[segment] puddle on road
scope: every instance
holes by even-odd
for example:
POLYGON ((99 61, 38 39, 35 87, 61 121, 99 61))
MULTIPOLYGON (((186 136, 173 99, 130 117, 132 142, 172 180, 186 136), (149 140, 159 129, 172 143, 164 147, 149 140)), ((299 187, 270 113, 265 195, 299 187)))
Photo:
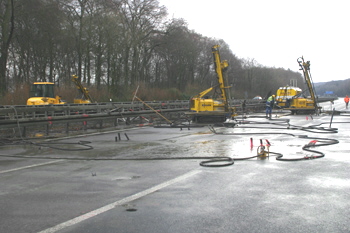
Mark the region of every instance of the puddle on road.
MULTIPOLYGON (((89 145, 95 147, 91 150, 73 151, 69 150, 83 149, 83 145, 73 144, 72 145, 63 143, 56 145, 59 149, 48 148, 44 146, 40 147, 33 145, 22 145, 9 148, 12 154, 18 154, 28 156, 41 156, 64 157, 87 159, 130 158, 139 158, 162 157, 166 158, 175 157, 189 157, 218 156, 245 157, 256 156, 259 144, 261 138, 265 144, 265 139, 268 139, 271 143, 270 151, 283 154, 284 158, 299 157, 306 155, 306 152, 302 150, 302 146, 308 143, 310 140, 284 135, 254 134, 240 135, 240 133, 257 131, 258 130, 239 128, 230 129, 222 128, 217 130, 228 135, 214 134, 208 130, 194 131, 184 133, 172 130, 159 132, 155 129, 150 129, 145 132, 137 131, 141 134, 134 133, 130 140, 115 141, 113 137, 102 136, 92 136, 88 138, 93 142, 89 145), (251 149, 250 138, 254 138, 254 144, 251 149)), ((335 151, 348 151, 348 144, 344 144, 332 145, 328 147, 316 148, 314 150, 326 151, 331 149, 335 151)), ((73 140, 78 142, 78 139, 73 140)))

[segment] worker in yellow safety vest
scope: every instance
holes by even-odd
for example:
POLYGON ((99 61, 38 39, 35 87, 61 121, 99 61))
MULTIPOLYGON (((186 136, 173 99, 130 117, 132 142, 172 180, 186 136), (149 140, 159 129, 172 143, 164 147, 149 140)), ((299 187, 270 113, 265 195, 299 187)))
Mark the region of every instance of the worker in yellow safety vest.
POLYGON ((271 119, 272 111, 275 101, 275 95, 272 95, 267 99, 266 104, 266 117, 267 119, 271 119))

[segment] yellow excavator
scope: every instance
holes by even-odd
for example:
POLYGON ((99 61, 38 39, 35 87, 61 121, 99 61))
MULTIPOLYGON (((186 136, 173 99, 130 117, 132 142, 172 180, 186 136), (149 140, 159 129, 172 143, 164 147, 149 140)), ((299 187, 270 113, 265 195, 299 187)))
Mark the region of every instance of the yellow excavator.
POLYGON ((60 96, 54 94, 54 83, 50 82, 34 82, 31 86, 30 93, 30 97, 27 101, 27 105, 40 105, 59 104, 66 104, 66 102, 62 100, 60 96))
POLYGON ((312 79, 311 81, 310 66, 310 61, 305 62, 303 57, 296 59, 301 69, 303 72, 304 78, 308 88, 311 97, 305 97, 302 92, 300 88, 296 87, 282 87, 277 90, 276 97, 277 105, 282 108, 286 110, 290 110, 294 114, 304 114, 317 113, 320 109, 314 89, 312 79))
POLYGON ((224 77, 224 73, 227 69, 229 65, 226 60, 222 61, 221 62, 219 50, 219 45, 212 46, 212 50, 214 61, 215 71, 217 75, 218 84, 194 96, 190 100, 190 111, 185 114, 191 116, 193 121, 199 123, 219 123, 225 122, 226 119, 231 118, 237 115, 234 108, 229 107, 228 98, 228 94, 227 89, 231 87, 226 85, 226 81, 224 77), (206 95, 214 89, 219 89, 219 96, 215 99, 206 97, 206 95))

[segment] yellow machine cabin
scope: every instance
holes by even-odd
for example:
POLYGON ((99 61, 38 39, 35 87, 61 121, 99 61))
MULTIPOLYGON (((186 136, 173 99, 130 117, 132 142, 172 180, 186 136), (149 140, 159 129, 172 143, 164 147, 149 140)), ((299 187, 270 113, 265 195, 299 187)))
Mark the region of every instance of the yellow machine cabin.
POLYGON ((291 100, 303 92, 302 91, 299 87, 288 86, 284 86, 286 87, 281 87, 277 90, 276 95, 276 100, 279 107, 285 108, 290 106, 290 104, 291 100))
POLYGON ((198 113, 201 112, 211 112, 216 111, 223 112, 225 109, 224 103, 221 101, 212 99, 205 95, 210 92, 215 88, 213 87, 212 87, 208 89, 191 98, 190 103, 190 109, 198 113))
POLYGON ((55 96, 54 91, 54 83, 50 82, 34 82, 31 86, 30 93, 30 97, 27 101, 27 105, 39 105, 60 104, 64 104, 67 102, 62 101, 60 96, 55 96))
POLYGON ((231 87, 226 85, 226 81, 223 74, 227 70, 228 64, 227 60, 221 61, 219 51, 219 45, 212 46, 212 50, 214 61, 215 69, 217 76, 218 84, 194 96, 190 100, 190 108, 191 112, 185 113, 192 116, 193 121, 198 122, 204 123, 213 122, 225 122, 226 118, 234 116, 235 114, 234 108, 230 108, 228 105, 228 96, 227 89, 231 87), (215 99, 210 98, 205 96, 210 92, 216 88, 220 89, 219 90, 219 97, 215 99))

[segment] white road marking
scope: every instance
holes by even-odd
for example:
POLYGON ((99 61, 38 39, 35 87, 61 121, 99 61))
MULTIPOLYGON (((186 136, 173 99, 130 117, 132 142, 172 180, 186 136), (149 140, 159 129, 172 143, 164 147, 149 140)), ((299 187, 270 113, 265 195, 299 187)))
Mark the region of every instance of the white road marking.
POLYGON ((107 205, 100 208, 87 213, 57 225, 53 227, 47 229, 40 232, 38 233, 51 233, 56 232, 63 229, 79 223, 86 220, 91 218, 108 211, 116 207, 117 206, 133 201, 140 198, 157 191, 171 185, 188 178, 201 172, 202 171, 196 170, 195 170, 182 175, 177 177, 173 179, 160 184, 140 192, 122 199, 107 205))
POLYGON ((36 164, 22 167, 11 169, 3 171, 0 171, 0 174, 11 172, 25 169, 36 167, 45 165, 59 162, 64 161, 62 160, 54 160, 56 161, 52 161, 44 163, 36 164))

